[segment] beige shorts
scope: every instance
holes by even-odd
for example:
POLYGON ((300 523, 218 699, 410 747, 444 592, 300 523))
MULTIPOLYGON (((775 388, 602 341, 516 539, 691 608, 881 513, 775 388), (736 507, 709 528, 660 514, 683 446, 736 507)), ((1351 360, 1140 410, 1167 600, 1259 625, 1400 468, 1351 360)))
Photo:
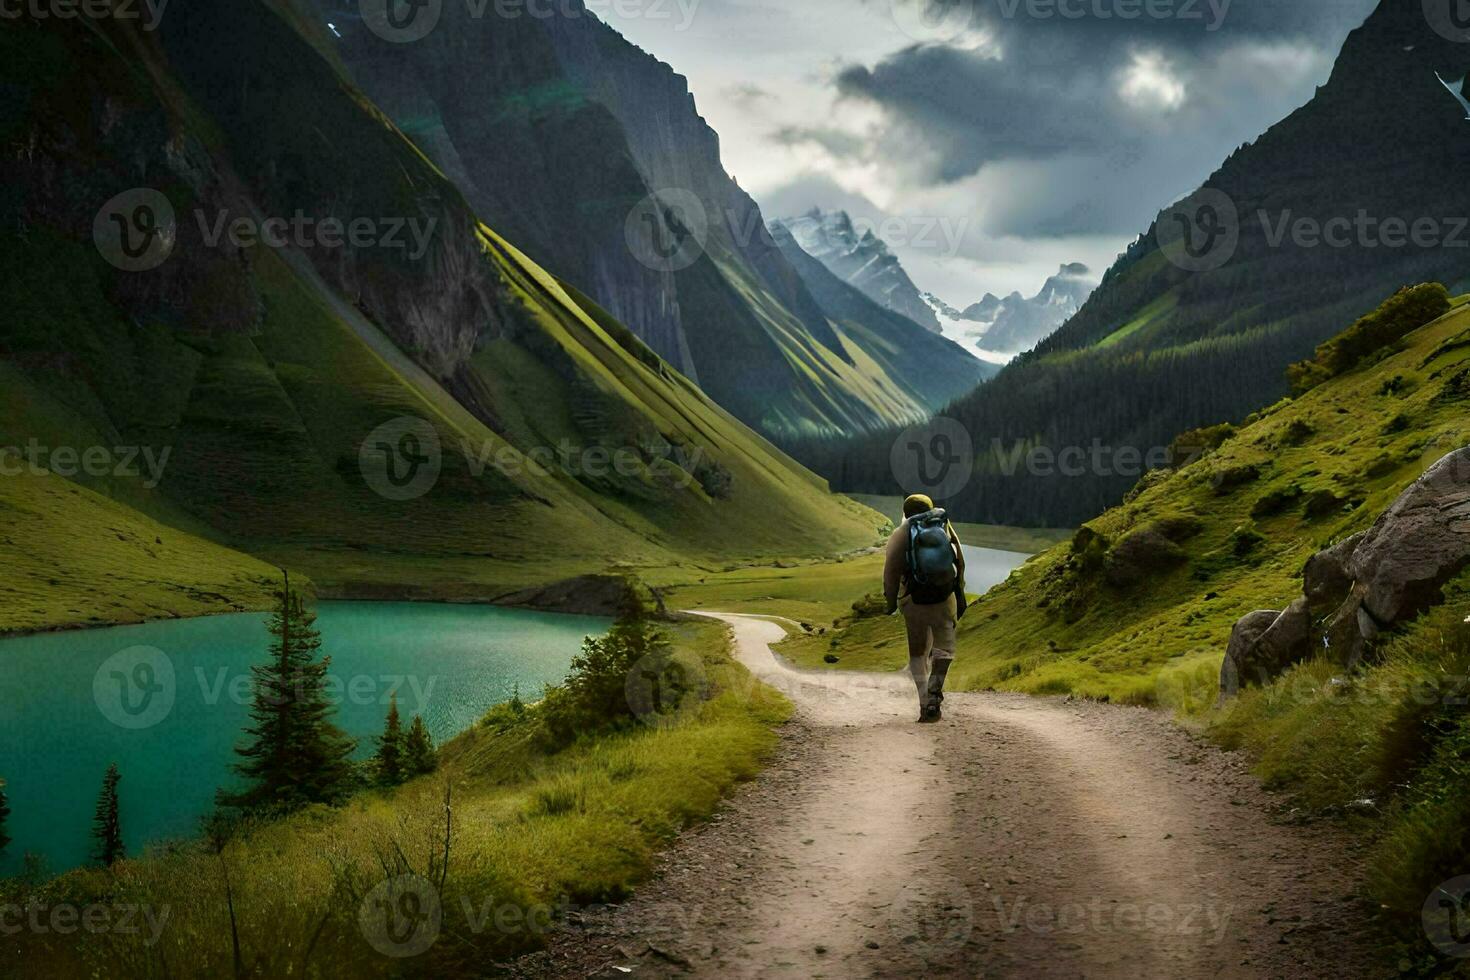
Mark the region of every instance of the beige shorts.
POLYGON ((947 602, 931 605, 919 605, 905 599, 900 608, 905 620, 910 658, 931 654, 934 660, 953 660, 955 655, 956 614, 957 608, 955 597, 950 596, 947 602))

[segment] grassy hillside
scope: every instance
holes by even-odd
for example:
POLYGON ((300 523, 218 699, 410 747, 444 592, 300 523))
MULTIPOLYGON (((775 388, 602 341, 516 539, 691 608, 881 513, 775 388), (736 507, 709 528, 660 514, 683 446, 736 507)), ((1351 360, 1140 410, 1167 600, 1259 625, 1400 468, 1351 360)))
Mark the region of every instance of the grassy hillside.
MULTIPOLYGON (((0 409, 0 444, 68 449, 135 447, 163 462, 157 478, 79 474, 77 482, 152 520, 184 533, 307 572, 327 594, 491 599, 533 585, 608 568, 833 553, 870 543, 882 519, 845 499, 742 425, 614 321, 479 222, 454 187, 290 26, 263 5, 189 7, 155 38, 120 20, 82 30, 53 21, 23 21, 1 38, 0 80, 16 95, 0 118, 0 140, 30 147, 2 194, 22 222, 0 235, 0 256, 14 273, 1 284, 0 368, 8 393, 0 409), (320 219, 383 215, 435 222, 425 255, 370 248, 209 243, 201 230, 215 215, 296 215, 320 219), (179 218, 173 251, 156 269, 126 273, 106 263, 90 239, 99 207, 127 187, 151 187, 168 198, 179 218), (360 461, 363 444, 380 425, 406 418, 428 427, 442 446, 440 475, 421 498, 395 502, 375 491, 360 461)), ((65 553, 70 526, 54 522, 3 542, 10 564, 43 567, 65 553)), ((155 603, 160 615, 259 605, 258 591, 200 586, 196 603, 155 603)), ((33 611, 0 625, 57 625, 78 621, 59 605, 55 614, 33 611)), ((102 562, 121 566, 129 557, 107 535, 95 535, 102 562)))
MULTIPOLYGON (((0 579, 0 633, 102 625, 262 608, 269 603, 271 590, 279 587, 276 569, 260 561, 159 522, 62 477, 26 472, 0 477, 0 511, 5 529, 0 536, 0 560, 6 569, 0 579)), ((6 466, 19 466, 19 457, 8 455, 6 466)))
MULTIPOLYGON (((1144 480, 1124 504, 1089 522, 1066 542, 1038 555, 970 609, 958 635, 962 656, 950 676, 965 687, 991 687, 1037 694, 1072 694, 1135 703, 1168 700, 1181 678, 1199 676, 1212 684, 1234 621, 1257 608, 1283 608, 1301 592, 1301 569, 1309 555, 1369 525, 1408 484, 1446 453, 1470 442, 1465 372, 1470 363, 1470 309, 1462 300, 1453 312, 1408 336, 1398 351, 1257 414, 1218 449, 1183 469, 1157 471, 1144 480), (1159 557, 1154 567, 1119 572, 1107 581, 1108 549, 1095 542, 1117 543, 1150 526, 1168 528, 1178 550, 1159 557)), ((892 624, 881 619, 856 623, 844 642, 859 647, 892 631, 892 624)), ((898 668, 903 651, 891 650, 883 665, 898 668)), ((863 666, 845 658, 842 667, 863 666)))
MULTIPOLYGON (((1463 689, 1470 662, 1470 572, 1445 587, 1447 604, 1381 640, 1375 659, 1355 674, 1324 658, 1307 661, 1271 684, 1217 706, 1219 670, 1234 622, 1256 609, 1282 609, 1302 594, 1302 570, 1308 556, 1370 525, 1428 466, 1470 442, 1470 306, 1462 296, 1451 311, 1300 396, 1259 412, 1215 449, 1187 466, 1151 473, 1120 506, 1087 523, 1069 540, 1034 558, 971 607, 959 630, 959 657, 949 677, 961 689, 989 688, 1163 706, 1223 744, 1248 751, 1268 785, 1288 792, 1302 814, 1357 815, 1372 846, 1366 874, 1367 890, 1402 949, 1404 971, 1430 973, 1447 967, 1424 942, 1419 912, 1434 887, 1461 873, 1470 847, 1470 810, 1464 777, 1470 729, 1463 689)), ((784 652, 802 665, 818 669, 899 669, 906 661, 901 626, 869 601, 825 631, 789 640, 784 652), (829 668, 823 657, 835 651, 841 662, 829 668)))

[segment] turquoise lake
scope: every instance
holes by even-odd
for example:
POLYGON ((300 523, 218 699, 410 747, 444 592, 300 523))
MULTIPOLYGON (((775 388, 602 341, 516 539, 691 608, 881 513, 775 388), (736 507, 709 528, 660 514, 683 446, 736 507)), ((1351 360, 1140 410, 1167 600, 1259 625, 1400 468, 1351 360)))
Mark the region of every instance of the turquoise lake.
MULTIPOLYGON (((0 873, 14 873, 26 851, 42 854, 53 873, 86 863, 93 806, 108 763, 119 764, 122 823, 129 853, 138 854, 151 842, 194 835, 199 817, 211 809, 216 787, 230 783, 233 750, 248 719, 250 667, 264 660, 269 646, 264 614, 242 614, 22 637, 0 641, 0 776, 8 781, 11 844, 0 867, 0 873)), ((535 698, 544 686, 562 681, 585 636, 603 634, 612 623, 605 619, 478 606, 399 603, 321 602, 317 607, 323 654, 329 656, 338 725, 359 741, 358 757, 370 756, 394 691, 405 723, 419 713, 438 742, 470 727, 486 710, 519 692, 535 698)))

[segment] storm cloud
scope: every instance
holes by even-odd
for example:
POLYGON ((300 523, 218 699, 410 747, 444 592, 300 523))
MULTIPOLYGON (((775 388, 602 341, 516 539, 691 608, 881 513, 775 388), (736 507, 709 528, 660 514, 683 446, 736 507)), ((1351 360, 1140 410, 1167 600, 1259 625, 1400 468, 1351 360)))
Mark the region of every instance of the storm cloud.
MULTIPOLYGON (((845 155, 889 168, 912 187, 958 186, 990 168, 1008 172, 1007 192, 986 205, 986 232, 1027 236, 1128 233, 1169 200, 1198 184, 1225 154, 1295 108, 1326 75, 1340 42, 1373 8, 1371 0, 987 0, 898 0, 893 13, 917 36, 912 44, 871 65, 851 64, 836 73, 831 83, 838 98, 865 102, 882 111, 887 125, 868 128, 866 142, 847 143, 845 155)), ((824 146, 837 157, 844 154, 829 137, 824 146)))

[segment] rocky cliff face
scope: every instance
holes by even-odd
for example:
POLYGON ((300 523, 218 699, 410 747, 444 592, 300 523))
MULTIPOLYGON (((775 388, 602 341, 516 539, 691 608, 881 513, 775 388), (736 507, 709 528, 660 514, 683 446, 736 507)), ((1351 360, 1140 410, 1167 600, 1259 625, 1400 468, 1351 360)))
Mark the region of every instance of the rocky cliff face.
POLYGON ((975 358, 957 343, 927 330, 907 318, 883 308, 858 289, 840 279, 814 257, 804 252, 785 227, 778 224, 771 229, 774 241, 830 319, 844 329, 846 339, 883 366, 887 376, 925 402, 942 405, 966 393, 995 374, 998 369, 975 358))
POLYGON ((826 212, 815 208, 804 215, 779 220, 779 224, 788 231, 804 251, 816 258, 837 276, 861 291, 880 306, 905 317, 934 332, 941 332, 941 325, 932 307, 910 278, 897 257, 890 252, 886 243, 869 230, 859 231, 846 212, 826 212))
POLYGON ((938 408, 916 400, 856 361, 802 281, 770 238, 758 206, 722 169, 718 137, 698 114, 685 79, 596 19, 578 0, 559 5, 552 17, 477 16, 464 4, 444 4, 436 29, 412 43, 389 43, 363 22, 350 0, 281 0, 315 23, 333 25, 318 42, 464 192, 476 214, 526 250, 530 257, 596 302, 737 416, 776 439, 851 435, 938 408))
POLYGON ((627 216, 651 190, 632 155, 620 123, 567 76, 542 20, 530 18, 474 17, 467 4, 445 4, 437 28, 415 43, 389 43, 369 29, 351 2, 316 0, 314 13, 334 26, 323 43, 345 63, 360 86, 464 193, 476 213, 520 245, 531 257, 584 290, 683 373, 698 376, 684 335, 673 271, 643 264, 626 242, 627 216))

